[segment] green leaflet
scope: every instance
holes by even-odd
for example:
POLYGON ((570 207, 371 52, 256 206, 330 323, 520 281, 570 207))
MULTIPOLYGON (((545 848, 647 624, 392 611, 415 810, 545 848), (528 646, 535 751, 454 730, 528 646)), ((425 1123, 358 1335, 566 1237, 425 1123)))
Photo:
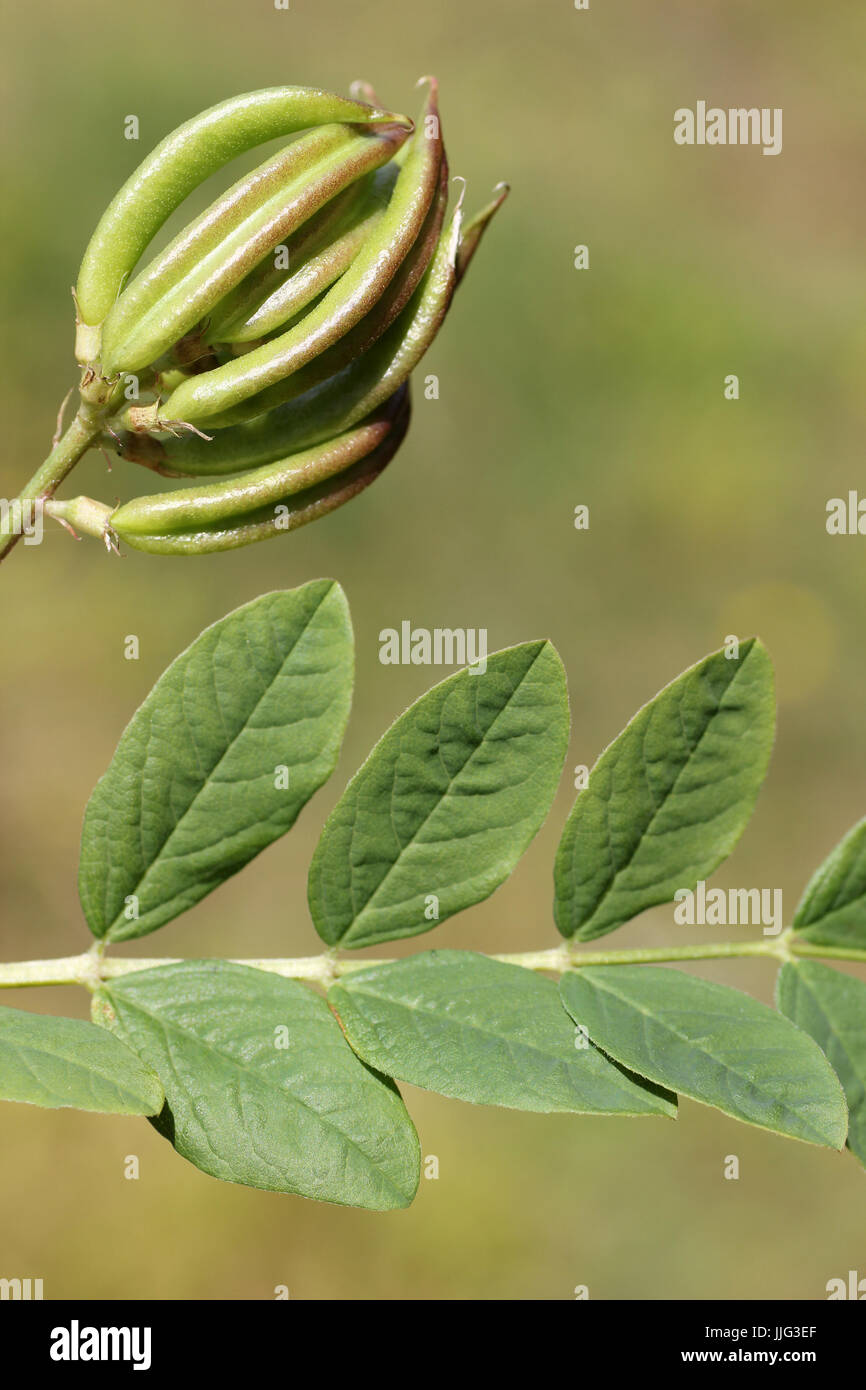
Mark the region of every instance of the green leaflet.
POLYGON ((308 900, 316 928, 325 942, 355 948, 427 931, 449 916, 488 897, 506 879, 543 822, 555 793, 568 740, 568 707, 565 674, 551 643, 539 640, 491 655, 482 674, 463 670, 430 689, 393 724, 355 776, 327 822, 311 863, 308 900))
POLYGON ((657 1083, 748 1123, 801 1140, 838 1149, 844 1146, 847 1122, 845 1099, 838 1079, 815 1041, 781 1015, 742 992, 667 968, 621 965, 582 968, 564 977, 560 986, 563 1002, 576 1023, 585 1026, 591 1039, 618 1062, 657 1083))
POLYGON ((264 595, 205 630, 167 669, 126 728, 110 766, 90 798, 83 828, 79 888, 86 919, 95 935, 118 941, 147 934, 193 905, 291 827, 304 804, 333 771, 349 712, 353 669, 352 632, 344 593, 333 581, 321 579, 294 590, 264 595))
POLYGON ((38 1014, 2 1007, 0 1011, 0 1098, 47 1107, 71 1107, 96 1112, 154 1116, 163 1106, 163 1091, 157 1076, 124 1044, 88 1022, 38 1014))
POLYGON ((866 1167, 866 982, 812 961, 798 960, 783 965, 777 980, 777 1004, 782 1013, 814 1038, 820 1046, 838 1075, 844 1089, 849 1111, 848 1147, 866 1167))
POLYGON ((156 1126, 183 1157, 214 1177, 259 1188, 376 1210, 400 1208, 410 1204, 419 1180, 420 1156, 417 1136, 396 1087, 357 1060, 324 1000, 305 986, 261 971, 218 961, 193 961, 131 974, 104 986, 96 999, 96 1018, 126 1040, 164 1081, 167 1102, 156 1126))
POLYGON ((351 973, 329 991, 329 1001, 337 1011, 350 1044, 365 1062, 386 1074, 457 1099, 543 1113, 562 1111, 583 1114, 676 1114, 676 1098, 657 1091, 613 1063, 575 1031, 560 1003, 556 984, 527 970, 464 951, 433 951, 389 965, 351 973))
POLYGON ((693 889, 699 879, 707 877, 731 852, 751 815, 766 772, 773 741, 775 716, 772 669, 768 653, 757 639, 742 642, 738 659, 729 659, 719 651, 688 670, 644 706, 598 760, 569 817, 556 855, 554 916, 562 936, 588 940, 606 934, 652 906, 671 900, 678 889, 693 889))
POLYGON ((866 818, 852 828, 813 875, 795 912, 792 924, 800 936, 821 945, 861 948, 866 947, 866 818))

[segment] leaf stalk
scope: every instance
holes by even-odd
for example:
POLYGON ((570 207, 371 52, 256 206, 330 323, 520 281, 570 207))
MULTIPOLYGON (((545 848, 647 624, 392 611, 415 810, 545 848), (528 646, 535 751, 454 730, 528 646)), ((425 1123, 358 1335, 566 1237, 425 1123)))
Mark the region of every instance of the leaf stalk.
MULTIPOLYGON (((866 949, 825 946, 799 939, 788 931, 775 938, 744 941, 598 951, 576 950, 568 943, 543 951, 492 955, 490 959, 538 972, 562 974, 589 966, 651 964, 722 959, 763 958, 779 961, 800 957, 840 960, 866 964, 866 949)), ((11 988, 78 984, 93 990, 103 981, 130 973, 183 963, 181 958, 125 958, 98 957, 92 950, 77 956, 0 964, 0 988, 11 988)), ((395 958, 347 959, 329 951, 316 956, 295 958, 233 959, 229 962, 289 978, 328 986, 339 977, 361 970, 393 963, 395 958)))

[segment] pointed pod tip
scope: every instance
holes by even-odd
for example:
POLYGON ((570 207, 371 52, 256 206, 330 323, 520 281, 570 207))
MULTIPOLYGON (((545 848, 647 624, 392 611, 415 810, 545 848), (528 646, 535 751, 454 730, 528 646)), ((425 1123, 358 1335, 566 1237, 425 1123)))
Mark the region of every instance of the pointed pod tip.
POLYGON ((438 101, 439 83, 437 78, 432 75, 427 75, 417 80, 415 85, 416 89, 428 84, 429 88, 427 99, 428 107, 433 111, 438 111, 438 101))
POLYGON ((496 212, 505 200, 510 190, 510 185, 504 181, 500 181, 493 190, 493 199, 489 204, 469 220, 459 242, 455 263, 458 285, 465 274, 486 229, 496 212))
POLYGON ((353 100, 368 107, 369 111, 368 121, 372 124, 389 124, 398 126, 410 132, 414 129, 414 120, 409 116, 387 109, 381 101, 372 85, 361 78, 351 83, 349 89, 350 95, 353 100))
POLYGON ((448 234, 447 254, 449 265, 458 271, 463 223, 463 205, 465 194, 465 179, 456 175, 453 181, 462 183, 462 187, 456 204, 454 208, 448 234))
POLYGON ((356 79, 349 84, 349 93, 352 100, 368 106, 370 111, 369 120, 376 123, 382 122, 399 125, 410 131, 414 128, 414 122, 410 117, 386 109, 372 84, 363 79, 356 79))
POLYGON ((360 100, 380 109, 382 105, 372 85, 364 79, 357 79, 350 83, 349 90, 350 96, 355 100, 360 100))
POLYGON ((396 126, 410 133, 415 129, 415 123, 412 118, 404 114, 385 110, 377 107, 371 107, 372 114, 370 120, 370 124, 382 124, 396 126))

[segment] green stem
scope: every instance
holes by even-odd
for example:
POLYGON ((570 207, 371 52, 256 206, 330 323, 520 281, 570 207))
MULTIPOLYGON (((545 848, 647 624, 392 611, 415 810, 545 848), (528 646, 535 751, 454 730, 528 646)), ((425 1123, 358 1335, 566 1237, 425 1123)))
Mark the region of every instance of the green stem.
POLYGON ((829 958, 854 962, 866 962, 866 950, 858 948, 840 947, 830 948, 794 937, 790 953, 799 957, 814 958, 829 958))
MULTIPOLYGON (((563 973, 588 966, 659 963, 759 957, 783 961, 798 957, 815 957, 866 963, 866 949, 822 946, 801 940, 789 930, 778 937, 748 941, 603 951, 585 951, 568 943, 544 951, 491 956, 494 960, 535 971, 563 973)), ((104 959, 92 950, 82 955, 43 961, 16 962, 0 965, 0 988, 69 984, 80 984, 92 989, 102 981, 133 972, 182 963, 179 958, 104 959)), ((326 985, 351 972, 392 963, 392 958, 347 960, 328 952, 318 956, 281 959, 235 959, 230 962, 298 980, 307 980, 326 985)))
POLYGON ((85 496, 81 496, 66 500, 50 499, 45 504, 45 513, 52 518, 66 524, 75 532, 81 532, 102 539, 112 534, 110 530, 110 519, 115 508, 85 496))
POLYGON ((495 956, 496 960, 530 969, 562 972, 587 966, 655 963, 671 961, 687 961, 736 957, 768 956, 786 959, 790 948, 780 949, 779 939, 741 942, 722 942, 699 945, 625 949, 605 951, 588 951, 566 944, 549 951, 495 956))
POLYGON ((22 535, 21 521, 22 507, 29 510, 27 504, 45 505, 72 469, 102 431, 105 411, 87 401, 83 401, 73 421, 52 449, 45 461, 19 494, 16 503, 4 509, 0 517, 0 563, 6 557, 22 535))

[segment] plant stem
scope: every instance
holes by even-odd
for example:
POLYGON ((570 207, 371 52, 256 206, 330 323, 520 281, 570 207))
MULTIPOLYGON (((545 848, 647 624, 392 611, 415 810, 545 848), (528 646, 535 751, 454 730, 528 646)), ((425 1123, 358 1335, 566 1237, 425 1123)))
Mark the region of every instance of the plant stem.
MULTIPOLYGON (((788 943, 782 950, 780 938, 741 942, 719 942, 701 945, 624 949, 605 951, 586 951, 566 943, 549 951, 495 956, 496 960, 530 969, 563 972, 588 966, 656 963, 668 961, 686 961, 738 957, 768 956, 785 960, 791 951, 788 943)), ((866 950, 861 956, 866 961, 866 950)))
POLYGON ((74 984, 84 984, 95 979, 94 954, 89 952, 81 955, 40 961, 15 962, 0 966, 0 981, 4 988, 74 984))
POLYGON ((829 948, 806 941, 799 941, 794 937, 796 943, 790 953, 799 957, 816 958, 829 958, 854 962, 866 962, 866 950, 858 948, 837 947, 829 948))
POLYGON ((53 496, 56 490, 103 429, 104 411, 86 401, 82 401, 80 408, 70 425, 52 449, 45 461, 19 494, 15 504, 5 508, 0 518, 0 562, 11 551, 21 536, 21 508, 27 504, 43 504, 53 496))
MULTIPOLYGON (((847 960, 866 964, 866 948, 826 947, 803 941, 789 930, 778 937, 748 941, 603 951, 583 951, 566 943, 545 951, 491 956, 491 959, 535 971, 562 973, 590 966, 659 963, 759 957, 782 961, 800 957, 847 960)), ((182 963, 180 958, 101 958, 92 950, 77 956, 41 961, 14 962, 0 965, 0 988, 77 984, 92 988, 100 982, 134 972, 182 963)), ((375 966, 393 963, 393 958, 350 960, 336 957, 332 951, 318 956, 280 959, 234 959, 229 962, 289 978, 316 982, 325 985, 344 975, 375 966)))

